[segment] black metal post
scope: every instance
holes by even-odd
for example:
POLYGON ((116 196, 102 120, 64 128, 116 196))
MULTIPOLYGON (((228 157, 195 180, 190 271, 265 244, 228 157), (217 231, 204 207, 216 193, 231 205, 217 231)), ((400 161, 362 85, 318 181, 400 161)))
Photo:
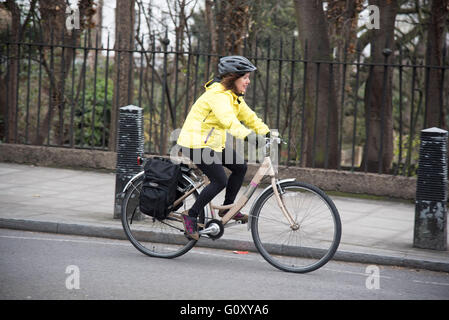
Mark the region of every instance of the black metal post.
MULTIPOLYGON (((49 103, 49 109, 48 111, 49 115, 47 125, 48 126, 47 131, 47 146, 51 146, 51 137, 50 135, 52 127, 53 109, 53 94, 54 96, 53 90, 55 85, 54 66, 54 30, 52 26, 51 28, 50 53, 50 73, 49 78, 50 84, 48 101, 49 103)), ((84 89, 83 92, 85 91, 84 89)))
POLYGON ((90 144, 91 149, 94 149, 97 142, 95 140, 95 120, 96 116, 97 94, 97 73, 98 55, 99 45, 98 40, 99 42, 98 30, 96 33, 94 57, 94 88, 93 99, 94 99, 92 107, 91 120, 91 139, 90 144))
POLYGON ((90 31, 86 37, 86 32, 84 32, 84 45, 82 72, 82 97, 81 122, 80 136, 81 138, 80 143, 81 147, 85 147, 85 137, 84 130, 85 122, 86 92, 86 79, 87 67, 86 69, 87 63, 88 52, 87 45, 87 38, 90 37, 90 31))
MULTIPOLYGON (((257 80, 258 74, 254 74, 252 81, 253 82, 252 86, 253 90, 252 95, 252 100, 251 102, 253 110, 257 112, 257 90, 256 92, 257 86, 257 80)), ((255 52, 253 60, 256 67, 258 67, 258 39, 256 35, 255 44, 255 52)))
MULTIPOLYGON (((341 92, 340 113, 339 126, 338 149, 337 158, 338 156, 338 161, 337 170, 341 170, 341 158, 343 139, 343 122, 344 116, 345 94, 346 76, 347 62, 348 44, 349 43, 345 42, 344 51, 344 59, 342 67, 342 75, 341 92)), ((360 49, 360 45, 359 42, 357 45, 357 49, 360 49)))
POLYGON ((403 104, 402 106, 403 98, 403 74, 402 53, 402 49, 400 45, 399 48, 399 141, 398 146, 399 150, 398 163, 396 168, 394 174, 395 175, 399 174, 400 167, 402 163, 403 140, 403 104))
POLYGON ((316 73, 315 94, 315 99, 314 120, 313 138, 312 153, 312 168, 315 168, 316 156, 317 133, 318 127, 318 110, 319 104, 318 106, 319 98, 320 74, 320 62, 316 62, 316 73))
POLYGON ((429 128, 421 131, 421 139, 419 163, 416 198, 414 234, 414 247, 438 250, 447 250, 447 203, 448 167, 447 150, 448 132, 438 128, 429 128))
POLYGON ((165 102, 167 87, 167 79, 168 47, 169 41, 168 37, 168 33, 167 28, 165 32, 165 37, 162 41, 164 47, 163 68, 164 75, 163 78, 162 89, 161 96, 162 94, 161 105, 161 109, 160 118, 161 116, 160 143, 159 154, 161 155, 165 154, 164 146, 166 146, 165 141, 165 117, 166 113, 165 108, 165 102))
MULTIPOLYGON (((70 147, 73 148, 75 143, 74 141, 75 137, 74 136, 74 132, 73 127, 74 129, 75 113, 75 102, 76 100, 74 90, 75 83, 76 53, 76 49, 74 45, 73 49, 72 68, 71 90, 71 98, 70 119, 70 147)), ((72 32, 72 41, 75 42, 75 34, 76 33, 72 32)), ((40 53, 42 59, 42 50, 40 53)))
POLYGON ((29 132, 29 127, 30 99, 30 81, 31 75, 30 77, 31 71, 31 60, 32 46, 28 44, 28 62, 27 69, 28 67, 27 80, 27 88, 26 109, 26 117, 25 138, 25 144, 28 144, 29 132))
POLYGON ((143 114, 143 109, 136 106, 130 105, 120 108, 117 142, 117 153, 116 176, 114 218, 120 218, 121 212, 121 207, 123 198, 122 191, 130 179, 136 174, 142 171, 142 167, 137 162, 137 156, 143 156, 144 152, 143 114))
POLYGON ((380 148, 378 156, 378 173, 380 174, 384 173, 383 170, 383 162, 384 138, 385 124, 386 102, 387 104, 386 97, 387 93, 388 73, 388 57, 392 54, 392 50, 388 48, 388 39, 386 46, 382 52, 384 56, 384 62, 383 85, 382 89, 381 112, 381 125, 379 141, 380 141, 380 148))
POLYGON ((357 52, 357 56, 356 77, 355 82, 354 113, 354 117, 352 143, 351 169, 351 172, 354 172, 355 158, 356 134, 357 134, 357 124, 358 104, 358 100, 359 102, 358 95, 359 87, 360 69, 361 48, 358 44, 357 52))
POLYGON ((270 69, 271 45, 271 38, 272 37, 268 38, 268 51, 266 63, 266 89, 265 94, 264 113, 264 122, 267 123, 267 117, 269 102, 269 82, 270 76, 269 78, 270 73, 270 69))
MULTIPOLYGON (((104 95, 103 112, 103 121, 105 124, 107 123, 106 118, 106 108, 108 101, 108 80, 109 60, 109 51, 110 53, 109 46, 110 37, 108 32, 107 44, 106 55, 105 76, 105 91, 104 95)), ((103 126, 102 139, 102 148, 105 149, 106 147, 106 126, 107 125, 103 126)))
POLYGON ((305 113, 306 93, 307 79, 308 47, 308 40, 305 40, 304 49, 304 53, 303 82, 302 94, 301 111, 301 137, 300 152, 300 156, 299 165, 303 167, 303 158, 305 154, 304 146, 305 142, 305 113))
MULTIPOLYGON (((61 32, 61 42, 62 40, 61 47, 61 74, 62 72, 61 78, 62 76, 60 88, 61 96, 65 98, 65 84, 66 74, 68 70, 66 72, 65 52, 66 48, 65 46, 65 42, 64 29, 62 29, 61 32)), ((63 146, 64 142, 63 133, 64 129, 65 99, 63 98, 60 102, 61 104, 59 110, 59 141, 56 142, 61 146, 63 146)))

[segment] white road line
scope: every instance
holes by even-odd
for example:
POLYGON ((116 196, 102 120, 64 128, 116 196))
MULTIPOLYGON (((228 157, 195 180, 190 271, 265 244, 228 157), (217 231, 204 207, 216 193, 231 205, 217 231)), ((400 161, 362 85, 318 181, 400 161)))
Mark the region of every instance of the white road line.
POLYGON ((37 237, 33 237, 13 236, 8 236, 0 235, 0 238, 18 239, 23 240, 38 240, 45 241, 66 242, 87 243, 91 244, 93 243, 98 244, 111 245, 124 246, 128 246, 132 244, 119 243, 114 241, 114 242, 91 241, 87 240, 67 239, 46 238, 37 237))
MULTIPOLYGON (((0 238, 4 238, 22 240, 38 240, 43 241, 66 242, 83 243, 90 244, 94 244, 118 246, 126 246, 131 248, 132 244, 127 242, 125 243, 119 243, 118 240, 114 240, 114 242, 94 241, 90 240, 70 239, 45 238, 41 237, 34 237, 16 236, 12 236, 0 235, 0 238)), ((244 257, 222 254, 217 254, 199 250, 195 248, 189 252, 195 254, 215 256, 219 257, 236 259, 241 260, 254 260, 254 257, 244 257)))
MULTIPOLYGON (((330 269, 325 267, 321 268, 324 270, 331 271, 339 273, 344 273, 358 275, 362 276, 367 277, 369 274, 358 272, 354 272, 342 270, 330 269)), ((449 286, 449 283, 433 282, 429 281, 413 280, 411 280, 415 283, 423 284, 436 285, 449 286)), ((394 277, 379 275, 379 278, 382 279, 394 279, 394 277)))
MULTIPOLYGON (((120 240, 113 240, 113 242, 95 241, 89 240, 67 239, 48 238, 36 237, 12 236, 0 235, 0 238, 16 239, 21 240, 38 240, 43 241, 66 242, 84 243, 93 244, 97 244, 119 246, 132 246, 132 243, 123 243, 117 242, 120 240)), ((250 260, 258 260, 263 263, 264 259, 253 256, 249 256, 243 257, 237 255, 227 254, 220 254, 203 251, 200 249, 193 248, 190 252, 202 255, 218 256, 217 257, 236 259, 249 261, 250 260)), ((366 273, 332 269, 331 268, 323 267, 322 270, 330 271, 338 273, 343 273, 357 275, 366 277, 368 275, 366 273)), ((412 280, 414 283, 432 285, 436 285, 449 286, 449 283, 434 282, 430 281, 412 280)), ((386 276, 380 275, 380 279, 393 279, 393 277, 386 276)))
MULTIPOLYGON (((360 272, 355 272, 351 271, 341 270, 331 269, 326 267, 322 267, 321 269, 334 272, 341 273, 351 274, 358 275, 366 277, 368 274, 360 272)), ((383 279, 392 279, 392 277, 384 276, 380 275, 379 277, 383 279)))
POLYGON ((449 283, 442 283, 438 282, 426 281, 417 280, 413 280, 413 282, 422 284, 439 285, 445 286, 449 286, 449 283))

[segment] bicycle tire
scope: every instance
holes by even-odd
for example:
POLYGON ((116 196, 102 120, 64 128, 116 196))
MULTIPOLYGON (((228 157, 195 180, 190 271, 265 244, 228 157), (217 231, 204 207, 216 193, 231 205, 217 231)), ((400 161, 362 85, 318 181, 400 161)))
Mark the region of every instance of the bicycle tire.
MULTIPOLYGON (((144 177, 139 177, 133 184, 126 193, 123 200, 122 207, 121 220, 124 231, 128 239, 136 249, 148 256, 162 258, 176 258, 188 252, 198 241, 185 236, 184 230, 181 222, 166 221, 167 219, 160 221, 152 218, 141 213, 138 205, 139 201, 138 197, 144 177), (165 229, 167 232, 154 231, 159 228, 163 229, 164 224, 170 227, 165 229), (133 220, 137 218, 140 213, 142 220, 133 220), (133 225, 138 221, 140 226, 133 225), (163 252, 161 248, 165 248, 167 251, 163 252), (177 227, 173 226, 176 222, 177 227)), ((180 188, 184 189, 188 186, 194 187, 184 174, 178 185, 178 190, 180 188)), ((183 202, 185 203, 193 195, 195 201, 199 194, 197 189, 183 202)), ((200 214, 198 218, 198 223, 204 223, 204 209, 200 214)))
POLYGON ((277 204, 272 187, 268 189, 255 203, 251 212, 251 227, 252 237, 256 247, 265 260, 275 267, 285 272, 304 273, 313 271, 321 267, 331 260, 338 248, 340 242, 342 229, 339 213, 333 201, 320 189, 312 185, 296 181, 278 183, 284 204, 292 215, 299 229, 293 230, 277 204), (312 219, 317 218, 311 211, 315 206, 315 201, 323 207, 324 219, 315 220, 316 225, 311 226, 312 219), (292 207, 290 203, 294 196, 298 196, 298 202, 292 207), (274 209, 269 209, 270 201, 274 202, 272 208, 277 208, 278 212, 274 209), (311 245, 307 243, 306 237, 310 237, 311 245), (286 235, 282 234, 285 230, 286 235))

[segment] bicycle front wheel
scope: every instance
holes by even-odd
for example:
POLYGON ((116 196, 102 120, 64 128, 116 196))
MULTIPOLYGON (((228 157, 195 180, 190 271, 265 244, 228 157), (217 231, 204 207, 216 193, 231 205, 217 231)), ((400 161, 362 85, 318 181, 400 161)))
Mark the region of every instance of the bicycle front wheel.
MULTIPOLYGON (((155 219, 140 212, 139 205, 140 192, 142 188, 143 178, 136 180, 126 193, 122 205, 122 213, 121 220, 126 235, 130 242, 141 252, 149 256, 163 258, 174 258, 186 253, 196 244, 196 240, 193 240, 185 236, 183 224, 178 215, 170 216, 161 221, 155 219)), ((191 195, 184 200, 182 204, 177 208, 177 212, 181 212, 191 207, 198 196, 198 192, 194 191, 191 195)), ((182 194, 187 190, 194 187, 192 183, 184 176, 178 183, 178 195, 182 194)), ((199 223, 204 223, 204 209, 198 217, 199 223)))
POLYGON ((281 210, 278 204, 272 188, 266 191, 256 202, 251 213, 251 224, 252 236, 256 247, 266 261, 278 269, 289 272, 305 273, 313 271, 321 267, 331 259, 337 250, 341 236, 341 223, 338 211, 330 198, 322 191, 316 187, 308 184, 295 181, 281 183, 278 189, 284 205, 293 218, 295 224, 291 225, 281 210))

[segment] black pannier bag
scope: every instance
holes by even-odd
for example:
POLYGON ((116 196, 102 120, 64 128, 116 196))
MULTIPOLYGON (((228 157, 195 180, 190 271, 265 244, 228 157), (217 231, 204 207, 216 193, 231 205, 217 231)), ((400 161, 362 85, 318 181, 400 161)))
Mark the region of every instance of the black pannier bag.
POLYGON ((147 160, 144 169, 144 179, 140 196, 139 203, 140 211, 145 214, 153 217, 159 220, 165 219, 170 211, 173 203, 176 199, 178 181, 181 177, 181 168, 180 164, 175 164, 168 159, 156 157, 147 160))

